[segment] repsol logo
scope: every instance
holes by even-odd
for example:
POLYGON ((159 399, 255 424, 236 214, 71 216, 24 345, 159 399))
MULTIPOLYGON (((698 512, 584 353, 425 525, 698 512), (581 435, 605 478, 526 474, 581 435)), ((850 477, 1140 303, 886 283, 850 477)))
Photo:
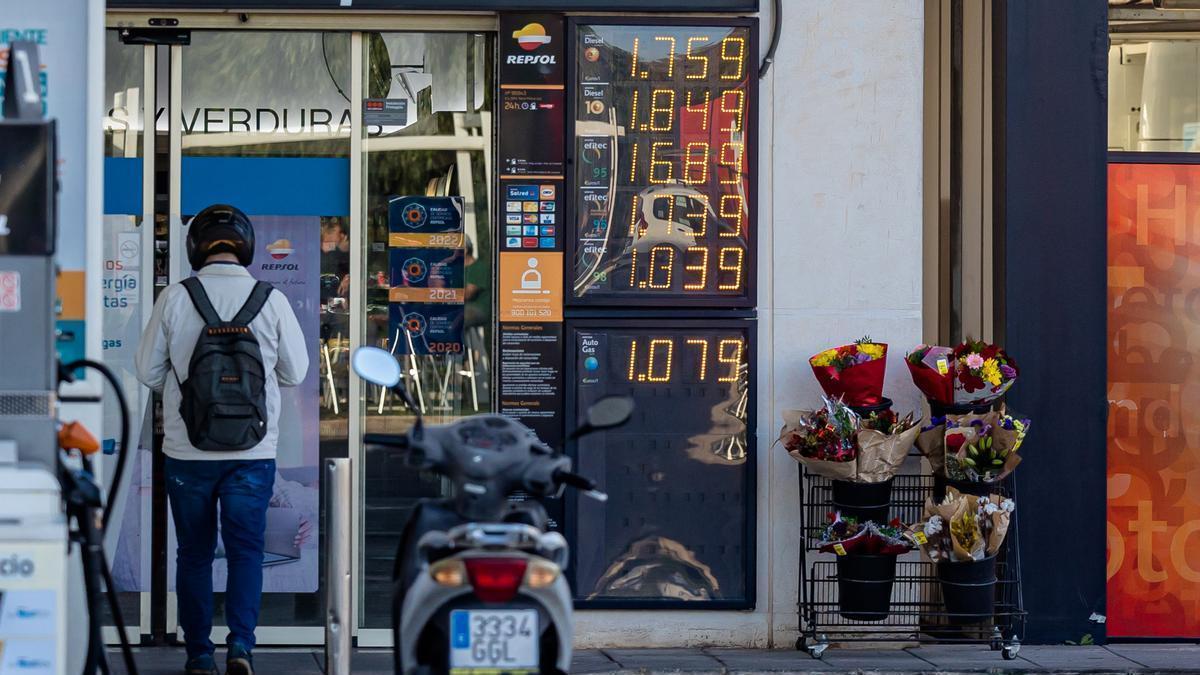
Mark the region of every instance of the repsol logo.
POLYGON ((6 558, 0 558, 0 577, 31 577, 35 572, 35 566, 33 560, 28 558, 24 558, 15 554, 6 558))
POLYGON ((266 263, 262 265, 261 269, 265 271, 299 271, 299 265, 295 263, 266 263))
POLYGON ((512 65, 527 65, 531 64, 544 65, 552 65, 556 64, 556 56, 547 54, 511 54, 507 56, 507 64, 512 65))

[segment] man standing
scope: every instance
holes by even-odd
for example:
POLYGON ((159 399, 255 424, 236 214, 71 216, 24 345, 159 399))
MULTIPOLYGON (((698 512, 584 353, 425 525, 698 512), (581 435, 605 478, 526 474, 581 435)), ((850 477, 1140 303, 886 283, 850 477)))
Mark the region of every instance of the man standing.
POLYGON ((162 392, 167 491, 178 538, 176 586, 179 617, 187 648, 186 672, 191 675, 217 674, 210 634, 213 620, 212 568, 219 525, 229 567, 225 611, 229 629, 226 673, 230 675, 253 675, 252 658, 262 590, 266 510, 272 497, 280 405, 279 386, 296 386, 305 376, 309 364, 302 331, 286 297, 252 278, 246 268, 251 264, 255 246, 253 226, 245 214, 229 205, 212 205, 192 219, 187 238, 188 259, 197 275, 162 291, 140 343, 137 358, 138 377, 145 385, 162 392))

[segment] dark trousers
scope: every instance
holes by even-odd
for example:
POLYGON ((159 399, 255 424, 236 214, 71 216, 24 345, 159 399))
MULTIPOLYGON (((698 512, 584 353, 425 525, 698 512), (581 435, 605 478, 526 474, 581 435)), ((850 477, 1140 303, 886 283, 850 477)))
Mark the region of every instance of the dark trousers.
POLYGON ((253 650, 261 602, 266 514, 272 494, 275 475, 275 460, 180 460, 166 458, 167 490, 178 541, 176 582, 179 624, 183 631, 189 659, 213 653, 214 646, 210 638, 214 608, 212 569, 217 542, 219 505, 220 530, 228 565, 228 580, 225 601, 225 618, 230 631, 227 642, 253 650))

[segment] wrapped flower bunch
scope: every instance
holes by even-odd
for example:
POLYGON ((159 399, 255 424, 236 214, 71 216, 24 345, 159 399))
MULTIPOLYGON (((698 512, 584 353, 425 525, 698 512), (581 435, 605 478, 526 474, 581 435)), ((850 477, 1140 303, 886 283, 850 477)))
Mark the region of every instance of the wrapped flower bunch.
POLYGON ((906 536, 906 530, 898 519, 894 519, 887 524, 881 525, 871 521, 860 523, 856 518, 838 513, 830 514, 831 521, 823 533, 819 550, 826 553, 832 552, 838 555, 900 555, 913 549, 912 544, 906 536))
POLYGON ((943 405, 981 405, 993 402, 1005 393, 1017 379, 1019 372, 1016 362, 1000 347, 994 344, 968 339, 954 348, 924 345, 919 345, 907 354, 905 361, 914 383, 931 402, 943 405))
POLYGON ((926 500, 924 521, 914 528, 913 537, 920 543, 922 551, 934 562, 959 562, 978 561, 996 554, 1004 540, 1015 505, 1013 500, 996 495, 978 496, 961 493, 951 487, 947 489, 945 498, 936 504, 932 497, 926 500))
POLYGON ((847 405, 854 407, 865 407, 878 405, 884 401, 882 393, 886 366, 887 344, 873 342, 870 337, 864 337, 852 343, 824 350, 808 359, 818 382, 828 397, 840 399, 847 405))
POLYGON ((947 421, 944 438, 946 476, 952 480, 963 480, 975 482, 994 482, 1003 478, 1013 471, 1021 459, 1017 452, 1023 441, 1030 422, 1004 414, 992 413, 981 417, 975 416, 964 424, 962 418, 947 421))
POLYGON ((899 469, 920 430, 919 422, 911 413, 902 417, 889 410, 874 413, 863 419, 841 400, 823 397, 824 408, 813 411, 784 411, 785 425, 781 431, 780 440, 791 455, 815 474, 835 479, 869 483, 880 483, 892 478, 899 469))

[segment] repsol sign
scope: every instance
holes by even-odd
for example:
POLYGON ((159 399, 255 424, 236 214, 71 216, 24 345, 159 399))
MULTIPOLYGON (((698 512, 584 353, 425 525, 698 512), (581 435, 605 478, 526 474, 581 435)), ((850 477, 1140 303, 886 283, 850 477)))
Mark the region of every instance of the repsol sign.
POLYGON ((299 264, 295 263, 264 263, 261 267, 262 270, 267 271, 299 271, 299 264))
POLYGON ((557 63, 555 55, 547 54, 508 54, 506 63, 510 65, 554 65, 557 63))
POLYGON ((27 578, 33 576, 35 572, 35 566, 32 559, 14 554, 11 556, 0 558, 0 578, 10 578, 14 577, 27 578))

